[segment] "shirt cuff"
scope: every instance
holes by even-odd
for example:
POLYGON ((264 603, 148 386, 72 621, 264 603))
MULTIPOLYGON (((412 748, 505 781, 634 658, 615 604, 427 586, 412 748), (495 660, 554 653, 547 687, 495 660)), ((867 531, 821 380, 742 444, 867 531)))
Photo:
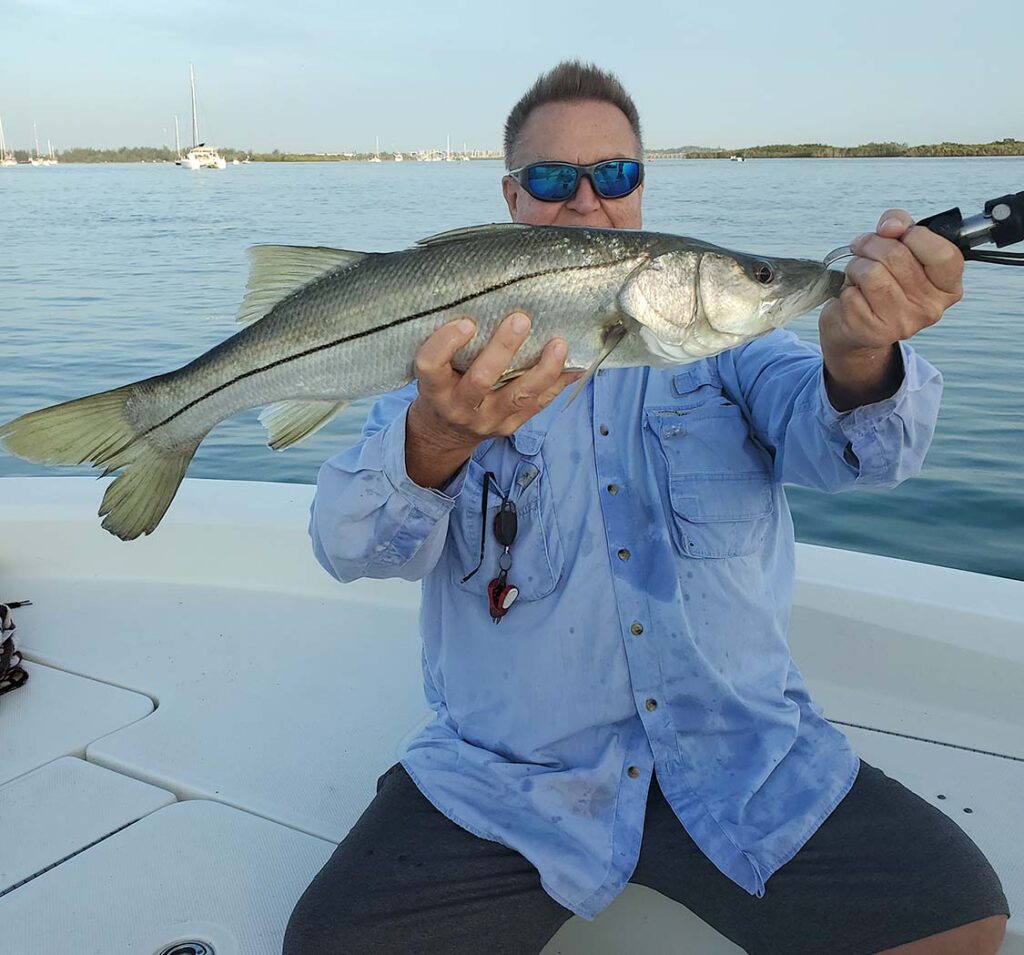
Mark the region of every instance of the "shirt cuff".
MULTIPOLYGON (((819 376, 818 393, 819 420, 826 428, 845 439, 843 456, 847 463, 859 467, 862 473, 885 470, 891 456, 882 445, 887 443, 882 438, 894 416, 900 419, 909 419, 931 407, 931 400, 920 405, 919 394, 934 379, 940 377, 937 370, 913 351, 905 342, 899 342, 899 354, 902 365, 902 381, 896 392, 890 397, 841 412, 834 408, 828 395, 825 383, 824 362, 819 376)), ((937 401, 934 411, 937 416, 937 401)), ((898 430, 902 434, 902 424, 898 430)))
POLYGON ((383 434, 381 447, 383 470, 385 476, 398 493, 429 517, 438 520, 450 512, 461 490, 467 468, 465 464, 446 484, 443 491, 418 485, 408 475, 406 470, 405 449, 406 424, 408 408, 392 421, 383 434))

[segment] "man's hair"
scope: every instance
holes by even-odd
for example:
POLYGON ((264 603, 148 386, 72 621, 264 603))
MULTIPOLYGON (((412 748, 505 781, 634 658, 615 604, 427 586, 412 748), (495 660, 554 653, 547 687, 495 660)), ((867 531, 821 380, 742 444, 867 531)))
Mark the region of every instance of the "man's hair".
POLYGON ((594 100, 608 103, 620 109, 631 125, 638 144, 642 151, 642 142, 639 116, 634 102, 621 83, 614 75, 591 64, 574 60, 561 62, 548 72, 540 76, 512 109, 505 123, 504 136, 504 151, 506 168, 512 168, 513 157, 526 120, 535 109, 548 103, 594 100))

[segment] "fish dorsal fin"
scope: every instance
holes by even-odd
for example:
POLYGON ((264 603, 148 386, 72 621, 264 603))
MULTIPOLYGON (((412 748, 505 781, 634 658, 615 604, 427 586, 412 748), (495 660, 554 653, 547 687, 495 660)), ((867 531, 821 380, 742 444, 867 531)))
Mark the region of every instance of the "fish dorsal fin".
POLYGON ((355 266, 370 253, 321 247, 258 245, 249 248, 251 266, 246 295, 242 301, 237 319, 238 323, 249 324, 266 315, 275 305, 306 284, 334 269, 355 266))
POLYGON ((268 445, 275 450, 283 450, 310 435, 325 425, 346 406, 347 402, 328 400, 289 400, 266 406, 259 416, 260 423, 264 425, 268 433, 268 445))
POLYGON ((421 239, 416 244, 420 246, 428 246, 475 237, 481 237, 489 234, 495 235, 538 228, 524 223, 492 223, 487 224, 453 229, 421 239))

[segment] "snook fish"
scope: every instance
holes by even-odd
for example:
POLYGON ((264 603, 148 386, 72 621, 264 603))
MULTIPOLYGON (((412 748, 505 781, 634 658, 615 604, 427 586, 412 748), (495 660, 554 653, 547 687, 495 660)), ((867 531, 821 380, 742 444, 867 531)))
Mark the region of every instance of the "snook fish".
POLYGON ((812 261, 751 256, 680 236, 641 231, 530 226, 512 223, 459 229, 425 239, 409 250, 380 254, 315 247, 259 246, 250 249, 252 269, 238 320, 248 326, 178 370, 26 414, 0 427, 0 438, 13 454, 44 464, 89 464, 120 475, 107 487, 99 512, 104 529, 125 540, 152 532, 164 515, 200 442, 217 423, 241 411, 261 405, 271 447, 282 450, 314 432, 354 399, 399 388, 413 379, 413 359, 420 344, 440 325, 464 315, 476 320, 478 333, 456 356, 453 367, 464 371, 508 312, 521 309, 532 317, 531 335, 502 380, 512 379, 534 363, 548 339, 561 335, 568 343, 567 367, 594 372, 601 362, 610 367, 678 364, 719 353, 778 327, 840 293, 844 276, 812 261))

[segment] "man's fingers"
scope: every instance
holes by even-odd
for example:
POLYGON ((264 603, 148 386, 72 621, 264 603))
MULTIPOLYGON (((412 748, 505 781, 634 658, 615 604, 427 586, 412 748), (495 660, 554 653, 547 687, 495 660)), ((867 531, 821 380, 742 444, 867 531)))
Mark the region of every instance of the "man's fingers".
MULTIPOLYGON (((963 256, 954 245, 925 227, 916 226, 908 211, 901 209, 888 209, 880 216, 877 233, 880 238, 899 240, 919 262, 930 284, 947 295, 952 295, 957 302, 962 296, 963 256)), ((850 247, 860 255, 857 246, 872 238, 870 234, 858 237, 850 247)))
POLYGON ((456 396, 459 402, 471 408, 476 408, 485 400, 498 380, 510 366, 514 356, 529 335, 530 320, 524 313, 516 312, 506 317, 459 381, 456 387, 456 396))
POLYGON ((928 278, 923 267, 908 247, 901 241, 883 237, 872 233, 857 238, 851 244, 851 248, 860 259, 868 260, 877 264, 874 268, 879 277, 885 278, 883 271, 888 272, 899 284, 907 298, 920 304, 924 304, 935 294, 935 290, 928 278))
POLYGON ((501 430, 503 434, 511 434, 536 413, 546 407, 568 386, 579 380, 586 373, 582 371, 572 371, 561 373, 549 387, 537 396, 533 407, 527 408, 521 412, 505 419, 501 430))
POLYGON ((902 241, 920 262, 931 283, 939 289, 959 301, 963 293, 962 281, 964 268, 964 258, 959 249, 949 241, 921 226, 913 226, 903 236, 902 241))
POLYGON ((469 318, 463 318, 444 325, 433 333, 418 350, 414 360, 414 373, 420 384, 420 391, 426 385, 427 390, 440 387, 454 382, 456 375, 451 366, 454 355, 474 337, 476 325, 469 318))
POLYGON ((889 209, 882 214, 876 231, 880 235, 887 238, 899 238, 914 225, 914 220, 910 213, 902 209, 889 209))
MULTIPOLYGON (((567 354, 567 347, 564 340, 556 338, 546 344, 537 363, 522 375, 502 388, 495 396, 495 413, 502 417, 515 415, 528 410, 532 413, 542 407, 541 398, 547 397, 550 390, 564 370, 564 364, 567 354)), ((548 400, 554 397, 553 393, 548 400)))

